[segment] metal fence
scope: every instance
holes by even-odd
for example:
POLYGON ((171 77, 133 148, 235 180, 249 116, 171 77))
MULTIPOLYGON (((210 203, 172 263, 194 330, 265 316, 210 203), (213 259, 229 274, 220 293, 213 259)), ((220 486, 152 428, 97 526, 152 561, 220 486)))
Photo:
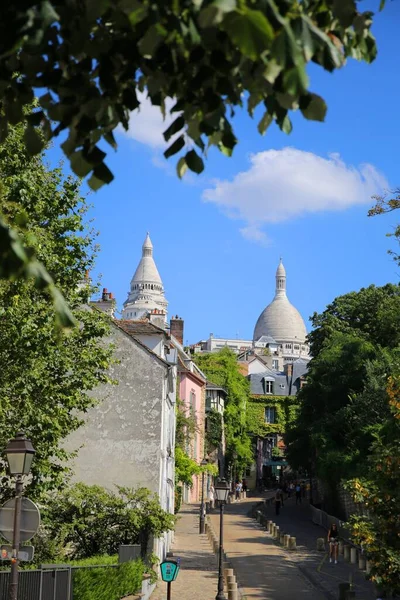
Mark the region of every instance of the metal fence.
MULTIPOLYGON (((96 566, 74 567, 62 566, 58 567, 29 570, 21 570, 19 573, 18 600, 73 600, 73 571, 77 569, 113 568, 117 568, 118 565, 94 565, 96 566)), ((8 591, 10 571, 0 571, 0 600, 8 600, 8 591)))
POLYGON ((334 522, 337 526, 340 537, 347 542, 350 543, 350 530, 346 523, 331 515, 322 510, 318 509, 311 505, 312 517, 312 521, 316 524, 322 527, 328 531, 334 522))

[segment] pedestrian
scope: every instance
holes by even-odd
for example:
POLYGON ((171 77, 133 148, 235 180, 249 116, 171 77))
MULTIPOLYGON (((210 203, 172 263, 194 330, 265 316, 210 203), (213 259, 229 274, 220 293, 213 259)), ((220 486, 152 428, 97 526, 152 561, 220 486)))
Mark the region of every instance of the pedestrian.
POLYGON ((295 488, 296 506, 299 502, 302 503, 301 494, 301 486, 299 482, 297 482, 295 488))
POLYGON ((209 490, 209 499, 210 507, 211 511, 214 507, 215 493, 215 492, 213 484, 211 484, 209 490))
POLYGON ((283 497, 282 490, 279 488, 277 488, 275 495, 275 509, 276 515, 279 515, 280 513, 281 503, 283 506, 283 497))
POLYGON ((339 534, 336 523, 332 523, 332 524, 328 533, 328 540, 330 551, 330 564, 334 559, 334 563, 337 564, 339 538, 339 534))
POLYGON ((239 482, 236 483, 235 492, 235 498, 236 500, 240 500, 240 495, 242 484, 239 482))
POLYGON ((247 492, 247 480, 244 478, 243 477, 242 484, 242 488, 244 492, 247 492))

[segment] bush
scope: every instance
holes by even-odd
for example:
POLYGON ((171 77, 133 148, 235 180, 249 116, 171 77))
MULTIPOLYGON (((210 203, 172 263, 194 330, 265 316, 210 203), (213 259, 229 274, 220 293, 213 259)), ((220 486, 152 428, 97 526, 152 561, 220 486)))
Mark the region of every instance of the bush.
POLYGON ((87 566, 88 568, 73 569, 73 596, 74 600, 119 600, 125 596, 137 593, 141 588, 145 566, 141 560, 127 562, 114 567, 110 566, 95 568, 95 564, 104 564, 103 560, 107 559, 107 564, 112 558, 115 562, 115 557, 94 557, 91 559, 87 559, 83 561, 77 561, 75 565, 87 566))

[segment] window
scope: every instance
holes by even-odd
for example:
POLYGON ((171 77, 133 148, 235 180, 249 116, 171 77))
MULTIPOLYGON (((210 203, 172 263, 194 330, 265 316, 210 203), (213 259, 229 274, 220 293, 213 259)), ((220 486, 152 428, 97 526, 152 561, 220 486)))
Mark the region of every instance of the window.
POLYGON ((300 349, 299 345, 295 345, 294 348, 295 350, 299 350, 300 349))
POLYGON ((285 348, 287 349, 291 349, 291 344, 285 344, 285 348))
POLYGON ((272 394, 273 392, 273 380, 264 378, 264 393, 267 394, 272 394))
POLYGON ((274 370, 278 370, 279 368, 279 361, 277 359, 273 359, 272 364, 272 366, 274 370))
POLYGON ((267 423, 274 424, 276 420, 276 411, 275 407, 265 407, 265 422, 267 423))

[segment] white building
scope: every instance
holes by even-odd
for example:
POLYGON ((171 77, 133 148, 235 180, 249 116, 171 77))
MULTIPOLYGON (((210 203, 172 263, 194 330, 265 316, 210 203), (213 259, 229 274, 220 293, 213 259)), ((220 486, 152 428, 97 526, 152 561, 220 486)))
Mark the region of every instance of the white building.
POLYGON ((153 257, 153 246, 148 232, 142 247, 142 256, 130 284, 130 290, 122 312, 122 319, 127 320, 139 320, 152 311, 158 311, 165 316, 163 321, 166 321, 168 303, 165 297, 163 284, 153 257))

